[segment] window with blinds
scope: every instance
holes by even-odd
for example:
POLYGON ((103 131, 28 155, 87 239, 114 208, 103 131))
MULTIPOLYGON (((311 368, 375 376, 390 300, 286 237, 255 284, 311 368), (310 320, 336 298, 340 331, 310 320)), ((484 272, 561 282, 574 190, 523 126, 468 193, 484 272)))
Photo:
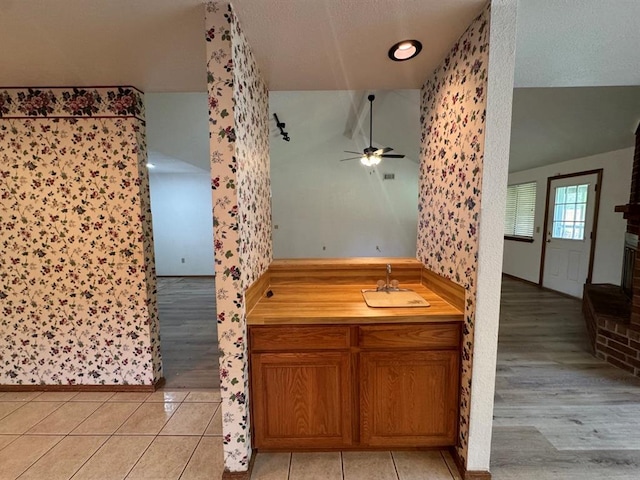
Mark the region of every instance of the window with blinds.
POLYGON ((536 182, 527 183, 508 186, 505 225, 504 235, 508 237, 516 237, 533 238, 535 210, 536 190, 536 182))

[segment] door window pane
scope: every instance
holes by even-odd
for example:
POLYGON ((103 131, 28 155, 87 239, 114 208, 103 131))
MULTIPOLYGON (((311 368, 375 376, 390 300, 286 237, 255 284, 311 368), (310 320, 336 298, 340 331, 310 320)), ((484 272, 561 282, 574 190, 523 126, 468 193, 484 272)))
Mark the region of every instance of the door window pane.
POLYGON ((589 184, 556 187, 555 196, 554 215, 552 229, 552 238, 578 240, 584 240, 584 235, 586 216, 586 207, 589 184))
POLYGON ((587 199, 588 185, 582 185, 578 186, 578 196, 577 201, 581 203, 586 203, 587 199))

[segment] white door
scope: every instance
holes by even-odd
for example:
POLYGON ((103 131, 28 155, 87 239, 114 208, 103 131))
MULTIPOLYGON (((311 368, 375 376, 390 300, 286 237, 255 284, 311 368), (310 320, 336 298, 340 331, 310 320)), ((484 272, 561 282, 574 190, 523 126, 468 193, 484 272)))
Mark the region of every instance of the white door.
POLYGON ((548 220, 546 227, 546 247, 543 276, 543 286, 576 297, 582 297, 584 283, 588 275, 595 205, 597 174, 591 174, 552 180, 550 186, 548 220))

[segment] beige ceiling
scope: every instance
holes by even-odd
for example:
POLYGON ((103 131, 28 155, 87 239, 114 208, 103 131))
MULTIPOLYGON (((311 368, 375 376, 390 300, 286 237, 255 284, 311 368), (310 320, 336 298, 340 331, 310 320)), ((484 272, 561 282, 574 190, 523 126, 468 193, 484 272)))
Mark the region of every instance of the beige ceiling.
POLYGON ((204 8, 200 0, 0 0, 0 86, 66 86, 133 85, 145 91, 167 91, 183 92, 206 91, 205 43, 203 39, 204 23, 204 8))
POLYGON ((520 0, 518 7, 515 79, 516 87, 547 87, 630 86, 640 84, 640 26, 640 0, 520 0))
POLYGON ((419 88, 486 3, 486 0, 235 0, 233 3, 271 90, 346 90, 419 88), (423 51, 418 57, 406 62, 392 62, 387 55, 389 48, 396 42, 413 37, 423 43, 423 51))
MULTIPOLYGON (((418 88, 485 4, 486 0, 235 0, 234 5, 271 90, 385 89, 418 88), (388 59, 387 50, 394 43, 405 38, 416 38, 424 43, 423 53, 411 62, 397 63, 388 59)), ((0 0, 0 86, 84 86, 130 84, 149 92, 204 92, 206 88, 204 25, 202 0, 0 0)))
POLYGON ((514 90, 509 171, 515 172, 568 160, 585 157, 633 146, 635 142, 635 131, 640 121, 640 86, 630 87, 535 88, 518 88, 514 90))

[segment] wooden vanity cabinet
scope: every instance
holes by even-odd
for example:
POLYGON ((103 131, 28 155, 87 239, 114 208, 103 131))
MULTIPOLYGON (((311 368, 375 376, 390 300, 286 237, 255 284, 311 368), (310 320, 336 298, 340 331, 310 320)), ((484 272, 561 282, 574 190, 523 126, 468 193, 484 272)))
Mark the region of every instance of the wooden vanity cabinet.
POLYGON ((282 450, 345 447, 352 446, 352 357, 349 351, 350 343, 350 328, 339 326, 332 328, 316 326, 279 326, 275 327, 250 327, 252 415, 254 445, 258 448, 282 450))
POLYGON ((460 323, 423 324, 279 326, 254 326, 249 328, 251 359, 251 397, 254 446, 259 449, 282 450, 414 447, 438 447, 454 445, 456 441, 458 414, 460 323))

